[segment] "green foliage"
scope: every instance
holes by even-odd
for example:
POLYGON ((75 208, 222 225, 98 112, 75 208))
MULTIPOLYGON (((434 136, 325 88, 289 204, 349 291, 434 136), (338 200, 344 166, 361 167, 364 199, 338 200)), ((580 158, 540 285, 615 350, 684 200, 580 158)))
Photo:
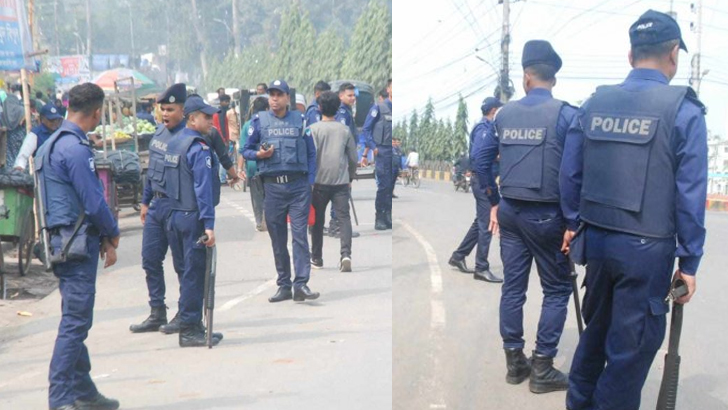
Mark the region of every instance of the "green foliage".
POLYGON ((359 79, 373 85, 375 89, 380 89, 386 85, 387 79, 391 78, 392 56, 392 39, 391 16, 386 8, 377 1, 372 0, 363 14, 357 22, 351 42, 342 67, 342 76, 351 79, 359 79))
POLYGON ((49 73, 44 73, 33 76, 33 90, 34 88, 33 94, 34 96, 36 91, 41 91, 45 94, 47 89, 55 89, 55 80, 53 75, 49 73))

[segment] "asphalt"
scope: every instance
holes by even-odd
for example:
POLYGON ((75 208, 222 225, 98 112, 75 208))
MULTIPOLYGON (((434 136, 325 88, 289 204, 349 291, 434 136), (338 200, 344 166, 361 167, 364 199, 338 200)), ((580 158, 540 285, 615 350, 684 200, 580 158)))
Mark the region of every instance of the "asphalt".
MULTIPOLYGON (((339 241, 326 237, 324 244, 324 269, 312 271, 310 288, 321 293, 319 300, 303 303, 285 302, 271 305, 266 299, 275 292, 275 273, 269 234, 255 232, 249 193, 225 188, 217 214, 218 267, 215 330, 224 333, 225 339, 216 348, 179 348, 177 336, 158 333, 132 334, 127 328, 148 316, 147 293, 140 258, 142 227, 137 213, 123 211, 120 217, 122 236, 117 266, 99 272, 93 327, 87 341, 92 363, 92 376, 102 394, 121 400, 122 409, 166 410, 251 409, 391 409, 392 397, 392 231, 375 231, 373 227, 375 187, 373 180, 354 182, 353 195, 361 225, 354 228, 362 234, 353 243, 353 273, 342 273, 337 269, 339 241)), ((41 300, 0 303, 0 409, 47 409, 48 367, 60 317, 60 294, 56 291, 41 300), (18 316, 16 310, 29 311, 33 317, 18 316)), ((169 253, 165 261, 169 318, 176 312, 178 284, 169 253)))
MULTIPOLYGON (((395 223, 393 237, 393 354, 396 359, 393 368, 393 408, 397 410, 423 409, 492 410, 512 409, 527 410, 564 410, 565 392, 537 395, 529 392, 527 382, 516 386, 505 384, 505 361, 499 330, 498 312, 500 285, 474 281, 472 276, 455 271, 446 263, 476 216, 473 195, 454 191, 451 183, 424 179, 420 189, 397 187, 394 205, 395 223)), ((728 357, 724 345, 728 331, 728 304, 724 303, 728 277, 725 273, 728 260, 725 244, 728 237, 728 214, 708 211, 706 222, 708 234, 704 257, 697 278, 697 294, 685 308, 681 348, 682 360, 677 409, 728 410, 728 357)), ((524 311, 526 350, 533 349, 541 301, 540 286, 535 268, 531 272, 527 302, 524 311)), ((570 304, 568 317, 555 362, 557 368, 568 372, 578 337, 574 307, 570 304)), ((655 408, 667 345, 667 338, 654 362, 643 390, 642 408, 655 408)), ((489 259, 493 272, 503 274, 497 236, 492 242, 489 259)), ((466 260, 471 268, 474 264, 473 254, 466 260)))

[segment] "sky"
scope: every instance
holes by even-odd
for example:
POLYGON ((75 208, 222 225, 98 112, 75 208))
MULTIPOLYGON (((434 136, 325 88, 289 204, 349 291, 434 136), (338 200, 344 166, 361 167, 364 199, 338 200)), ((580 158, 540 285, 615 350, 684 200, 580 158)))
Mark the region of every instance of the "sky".
MULTIPOLYGON (((503 9, 497 0, 446 0, 436 1, 396 0, 393 4, 393 81, 397 86, 398 101, 394 108, 395 122, 407 117, 416 109, 421 114, 429 97, 433 100, 436 118, 455 118, 458 96, 465 97, 471 126, 480 119, 480 104, 485 97, 493 95, 500 63, 500 49, 503 9)), ((521 56, 524 42, 533 39, 549 40, 563 61, 563 67, 557 75, 557 84, 553 91, 555 97, 577 105, 591 94, 598 85, 620 83, 631 68, 627 59, 629 48, 628 28, 647 9, 668 12, 672 5, 689 52, 680 52, 678 72, 671 85, 687 85, 691 74, 690 62, 698 50, 696 32, 691 29, 691 24, 697 27, 697 13, 691 10, 691 4, 699 1, 678 0, 511 0, 510 78, 516 90, 514 98, 523 98, 521 56)), ((708 108, 706 119, 710 134, 728 138, 728 0, 703 0, 701 72, 707 71, 700 86, 700 98, 708 108)))

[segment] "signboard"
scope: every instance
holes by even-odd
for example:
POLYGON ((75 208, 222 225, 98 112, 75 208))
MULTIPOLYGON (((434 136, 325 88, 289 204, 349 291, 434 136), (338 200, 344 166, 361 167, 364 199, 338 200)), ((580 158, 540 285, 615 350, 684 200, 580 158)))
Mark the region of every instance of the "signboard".
POLYGON ((31 39, 24 4, 25 2, 21 0, 0 0, 0 70, 7 71, 14 71, 23 68, 34 70, 35 64, 33 58, 25 57, 33 52, 31 39))
POLYGON ((54 75, 57 84, 61 89, 65 89, 77 84, 90 81, 91 75, 89 65, 89 58, 85 55, 72 55, 70 56, 54 56, 48 57, 47 62, 46 70, 54 75))

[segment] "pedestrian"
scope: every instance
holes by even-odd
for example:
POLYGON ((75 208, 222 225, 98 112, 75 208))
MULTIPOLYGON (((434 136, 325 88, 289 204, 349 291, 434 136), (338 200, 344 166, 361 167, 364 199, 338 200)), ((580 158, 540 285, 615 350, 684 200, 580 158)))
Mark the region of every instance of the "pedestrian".
POLYGON ((268 94, 268 87, 266 83, 258 83, 256 87, 256 94, 259 95, 264 95, 268 94))
POLYGON ((314 98, 310 104, 306 109, 305 114, 305 118, 306 126, 310 126, 317 122, 321 120, 321 112, 319 106, 318 99, 322 92, 331 90, 331 86, 324 81, 320 80, 315 84, 314 89, 314 98))
POLYGON ((275 295, 268 299, 272 303, 287 300, 302 301, 319 298, 319 293, 311 291, 307 285, 310 275, 310 254, 307 233, 307 225, 311 201, 311 193, 316 174, 316 148, 310 135, 304 135, 303 122, 303 114, 297 111, 289 111, 290 91, 285 80, 277 80, 268 88, 270 111, 263 111, 254 116, 248 131, 248 139, 244 149, 244 157, 248 160, 256 160, 258 171, 263 179, 265 194, 264 205, 266 222, 271 240, 278 277, 277 281, 278 289, 275 295), (287 245, 287 216, 290 216, 290 221, 293 244, 293 263, 295 271, 295 280, 291 282, 291 263, 287 245))
MULTIPOLYGON (((187 96, 185 84, 179 83, 171 86, 156 98, 162 113, 162 123, 158 127, 149 145, 149 167, 142 197, 140 215, 143 226, 142 247, 142 266, 145 272, 151 312, 148 318, 139 324, 131 324, 130 331, 134 333, 157 331, 167 334, 178 333, 180 328, 179 319, 179 309, 171 321, 167 321, 165 298, 166 289, 163 266, 163 262, 169 246, 169 216, 174 204, 165 184, 166 167, 165 162, 170 144, 186 126, 184 115, 184 106, 187 96)), ((182 267, 174 266, 179 280, 181 279, 182 267)))
MULTIPOLYGON (((217 161, 204 137, 212 127, 212 116, 219 110, 204 103, 203 99, 196 94, 187 97, 184 107, 186 126, 169 144, 164 161, 167 168, 163 177, 166 192, 172 204, 169 219, 170 231, 169 242, 175 266, 181 266, 180 281, 179 318, 179 347, 195 347, 206 346, 206 330, 202 324, 202 313, 205 281, 206 257, 205 246, 210 247, 215 245, 214 225, 215 221, 215 207, 219 202, 219 191, 215 192, 215 180, 218 167, 217 161), (204 233, 206 240, 199 242, 204 233)), ((212 345, 218 344, 223 337, 222 333, 212 333, 212 345)))
POLYGON ((15 91, 11 94, 7 94, 4 90, 0 90, 0 103, 1 107, 0 118, 0 127, 7 129, 6 146, 6 153, 5 164, 1 171, 7 172, 11 170, 19 153, 26 134, 25 121, 25 112, 22 101, 21 87, 18 83, 11 88, 15 91))
POLYGON ((92 326, 96 287, 96 280, 99 256, 105 260, 105 269, 117 262, 116 249, 119 244, 119 228, 104 198, 103 188, 95 171, 94 156, 86 134, 97 127, 101 118, 104 93, 96 84, 85 83, 72 88, 69 93, 69 117, 52 137, 37 150, 35 167, 42 192, 46 226, 50 233, 50 244, 54 275, 59 278, 59 290, 62 298, 61 319, 49 371, 49 408, 57 410, 91 409, 96 410, 119 409, 119 401, 105 397, 99 393, 90 375, 91 366, 88 349, 84 343, 92 326))
POLYGON ((622 84, 599 87, 580 109, 567 134, 561 169, 561 202, 569 229, 564 238, 564 251, 576 252, 571 242, 578 224, 583 224, 586 263, 585 292, 582 311, 587 325, 580 339, 572 361, 566 405, 569 410, 595 409, 636 410, 640 408, 641 392, 656 354, 664 339, 669 305, 665 300, 671 285, 671 278, 685 280, 689 293, 675 302, 688 303, 695 292, 695 277, 703 252, 708 153, 705 108, 690 87, 668 85, 677 73, 680 49, 687 51, 677 22, 669 15, 649 9, 629 29, 630 44, 629 63, 633 68, 622 84), (676 255, 679 268, 672 274, 676 255))
POLYGON ((238 163, 238 173, 240 178, 244 179, 250 188, 250 192, 256 226, 256 231, 262 232, 267 230, 267 225, 265 224, 263 203, 264 199, 264 190, 262 178, 258 173, 257 162, 256 160, 247 159, 243 158, 244 148, 247 142, 251 120, 256 114, 269 110, 268 98, 262 97, 258 97, 253 101, 250 119, 244 125, 241 132, 242 138, 239 150, 238 163))
MULTIPOLYGON (((474 279, 494 283, 502 283, 504 280, 491 272, 488 257, 492 234, 489 228, 490 220, 491 205, 480 184, 477 173, 471 173, 471 186, 476 205, 476 216, 465 236, 458 247, 452 254, 448 264, 457 268, 464 273, 473 273, 474 279), (476 250, 474 271, 467 268, 465 259, 474 249, 476 250)), ((481 104, 482 119, 474 127, 470 134, 468 156, 472 167, 475 163, 474 154, 485 138, 488 131, 492 126, 497 110, 503 105, 500 100, 493 97, 487 97, 481 104)))
MULTIPOLYGON (((224 93, 219 96, 219 112, 213 115, 213 126, 218 132, 222 139, 226 156, 228 153, 231 142, 234 143, 231 139, 231 129, 228 116, 227 114, 230 109, 231 97, 224 93)), ((219 175, 220 182, 223 184, 227 182, 226 172, 226 168, 220 166, 219 175)))
POLYGON ((152 113, 154 110, 153 104, 149 103, 143 103, 139 105, 137 115, 137 119, 147 121, 153 125, 157 125, 156 121, 152 113))
POLYGON ((44 97, 43 92, 41 91, 36 91, 35 95, 35 99, 33 101, 33 106, 32 106, 35 111, 35 112, 40 113, 41 110, 46 103, 43 99, 44 97))
POLYGON ((542 40, 531 40, 525 44, 522 55, 523 85, 526 95, 523 99, 509 102, 500 109, 480 148, 475 155, 480 189, 488 198, 492 206, 490 219, 491 231, 496 233, 500 226, 501 255, 504 271, 504 279, 500 304, 500 330, 506 357, 508 384, 518 384, 530 376, 529 389, 536 394, 567 389, 567 376, 552 366, 567 314, 567 304, 572 291, 568 261, 561 251, 561 240, 565 231, 565 222, 559 206, 559 171, 564 136, 577 110, 566 102, 553 98, 552 92, 562 61, 549 42, 542 40), (530 361, 524 356, 523 311, 532 263, 535 259, 543 294, 543 301, 534 351, 530 361), (500 153, 501 187, 502 201, 492 171, 493 162, 500 153))
POLYGON ((398 198, 394 193, 395 188, 397 179, 401 170, 401 167, 403 155, 401 148, 401 144, 399 138, 393 137, 392 144, 393 144, 392 167, 392 198, 394 199, 398 198))
POLYGON ((326 208, 330 202, 335 210, 338 219, 340 232, 340 255, 339 268, 341 272, 351 272, 352 227, 349 210, 350 190, 351 181, 356 177, 357 161, 356 144, 351 136, 350 129, 335 119, 336 112, 340 104, 340 99, 336 93, 329 91, 323 91, 318 99, 323 119, 308 128, 316 147, 316 176, 312 199, 316 217, 311 236, 312 238, 311 265, 315 268, 323 268, 322 250, 323 244, 323 231, 326 208))
POLYGON ((42 107, 39 113, 39 117, 40 123, 31 129, 30 133, 27 134, 24 140, 14 164, 14 169, 20 171, 26 171, 28 164, 28 159, 36 154, 38 147, 43 145, 60 126, 63 121, 63 117, 59 114, 58 110, 53 103, 48 103, 42 107))
POLYGON ((388 99, 371 107, 362 131, 366 136, 367 143, 362 158, 362 166, 366 166, 369 149, 373 150, 375 158, 375 173, 378 183, 375 204, 376 215, 375 220, 375 230, 384 230, 392 228, 392 207, 391 184, 392 172, 391 168, 392 154, 392 82, 390 78, 387 85, 388 99))
MULTIPOLYGON (((335 116, 335 120, 348 127, 355 145, 356 141, 357 130, 353 115, 352 108, 356 102, 356 88, 352 83, 346 82, 339 87, 338 94, 341 103, 335 116)), ((339 237, 341 233, 338 219, 336 215, 335 207, 332 207, 330 214, 330 222, 327 234, 331 237, 339 237)), ((357 232, 352 232, 352 237, 358 237, 361 235, 357 232)))

